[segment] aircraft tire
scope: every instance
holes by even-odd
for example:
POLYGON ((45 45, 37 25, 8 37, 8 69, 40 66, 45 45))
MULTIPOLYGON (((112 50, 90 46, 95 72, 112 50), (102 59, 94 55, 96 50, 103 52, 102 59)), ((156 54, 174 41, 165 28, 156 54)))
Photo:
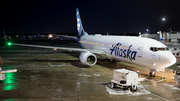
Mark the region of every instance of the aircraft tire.
POLYGON ((153 75, 151 71, 149 74, 149 77, 153 77, 153 75))
POLYGON ((115 85, 113 84, 115 83, 111 83, 111 88, 114 88, 115 85))
POLYGON ((137 91, 137 86, 135 86, 135 90, 131 85, 130 90, 131 92, 136 91, 137 91))
POLYGON ((153 76, 154 78, 156 75, 156 73, 154 73, 153 76))
POLYGON ((131 93, 133 90, 132 85, 130 88, 131 93))
POLYGON ((134 90, 135 91, 137 91, 137 85, 134 90))

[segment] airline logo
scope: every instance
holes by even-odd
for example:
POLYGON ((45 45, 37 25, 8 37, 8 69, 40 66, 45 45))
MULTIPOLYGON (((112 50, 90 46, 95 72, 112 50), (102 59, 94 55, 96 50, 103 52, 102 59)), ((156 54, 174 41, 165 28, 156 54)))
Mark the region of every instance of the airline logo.
POLYGON ((112 52, 110 54, 112 55, 114 51, 115 55, 116 56, 125 58, 129 58, 132 62, 132 60, 135 60, 137 52, 138 51, 132 51, 131 49, 132 45, 131 45, 128 47, 122 46, 122 44, 120 43, 118 43, 115 45, 110 49, 108 49, 112 52))
POLYGON ((82 28, 83 30, 80 18, 79 12, 77 12, 77 28, 79 36, 81 36, 82 32, 82 28))
POLYGON ((77 29, 79 32, 80 28, 80 21, 79 23, 80 19, 78 17, 77 22, 78 22, 77 25, 77 29))

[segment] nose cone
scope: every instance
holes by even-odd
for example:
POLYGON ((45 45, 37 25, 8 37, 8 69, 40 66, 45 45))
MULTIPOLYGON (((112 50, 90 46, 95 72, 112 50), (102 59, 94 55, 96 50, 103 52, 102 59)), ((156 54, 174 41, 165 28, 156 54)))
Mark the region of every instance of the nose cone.
POLYGON ((173 57, 171 61, 172 65, 176 63, 177 61, 176 57, 173 55, 173 57))
POLYGON ((175 56, 171 53, 167 54, 166 53, 166 58, 164 62, 166 62, 164 63, 168 65, 165 67, 168 67, 176 63, 176 61, 177 61, 175 56))

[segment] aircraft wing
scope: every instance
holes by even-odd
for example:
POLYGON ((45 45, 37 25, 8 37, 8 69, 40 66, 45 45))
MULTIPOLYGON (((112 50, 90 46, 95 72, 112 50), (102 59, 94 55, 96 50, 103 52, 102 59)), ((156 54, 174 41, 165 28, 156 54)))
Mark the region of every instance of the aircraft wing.
POLYGON ((50 34, 50 35, 57 36, 66 37, 76 39, 78 37, 73 36, 61 35, 54 34, 50 34))
POLYGON ((0 70, 0 74, 4 73, 17 72, 17 69, 14 69, 10 70, 0 70))
POLYGON ((25 44, 8 43, 8 45, 14 45, 23 46, 34 47, 43 48, 47 48, 57 50, 57 49, 62 50, 66 50, 71 52, 72 51, 80 51, 78 52, 88 51, 92 53, 99 54, 104 54, 106 53, 102 50, 98 50, 88 49, 74 48, 63 47, 49 46, 33 45, 25 44))

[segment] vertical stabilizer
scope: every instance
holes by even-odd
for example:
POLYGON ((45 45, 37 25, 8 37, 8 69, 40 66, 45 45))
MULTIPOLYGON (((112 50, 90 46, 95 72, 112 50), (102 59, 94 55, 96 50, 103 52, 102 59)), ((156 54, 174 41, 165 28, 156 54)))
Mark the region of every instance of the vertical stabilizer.
POLYGON ((162 33, 160 30, 159 37, 160 41, 162 41, 163 40, 162 33))
POLYGON ((77 24, 78 38, 79 38, 83 35, 89 35, 84 31, 83 27, 80 16, 78 8, 77 7, 76 12, 77 24))
POLYGON ((3 28, 3 32, 5 39, 5 44, 3 48, 7 45, 7 41, 4 29, 3 28))

